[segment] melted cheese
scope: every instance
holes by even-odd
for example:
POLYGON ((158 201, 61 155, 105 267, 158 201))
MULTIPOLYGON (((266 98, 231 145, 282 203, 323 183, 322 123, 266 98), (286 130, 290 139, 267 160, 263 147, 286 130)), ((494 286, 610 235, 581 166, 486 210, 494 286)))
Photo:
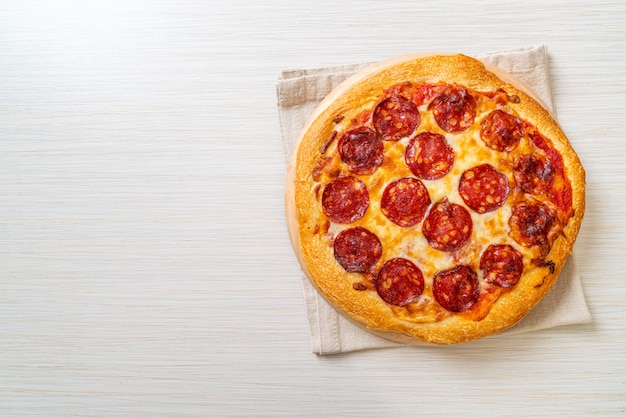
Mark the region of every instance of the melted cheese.
MULTIPOLYGON (((435 303, 432 293, 433 278, 437 272, 462 264, 469 265, 479 276, 482 295, 473 312, 463 314, 478 320, 487 315, 490 307, 502 290, 484 282, 482 273, 479 267, 480 255, 491 244, 510 244, 523 255, 525 270, 531 267, 531 260, 539 257, 537 248, 528 248, 521 246, 510 237, 508 222, 512 212, 511 208, 514 201, 519 200, 521 192, 515 188, 512 167, 517 156, 537 151, 528 137, 524 137, 517 148, 509 153, 495 151, 486 146, 480 137, 480 123, 492 110, 499 109, 514 114, 512 110, 477 92, 472 92, 476 100, 476 115, 473 125, 465 131, 454 133, 444 132, 437 124, 426 102, 419 107, 421 122, 413 134, 396 142, 384 142, 384 161, 373 175, 358 176, 367 186, 370 198, 370 205, 363 217, 350 225, 331 223, 326 233, 330 252, 334 238, 344 229, 359 226, 365 227, 378 236, 383 246, 383 254, 377 266, 378 270, 386 260, 396 257, 406 258, 414 262, 422 271, 425 282, 425 291, 418 300, 406 307, 389 307, 400 318, 417 322, 429 322, 438 321, 451 314, 435 303), (385 217, 380 208, 381 196, 386 186, 395 180, 405 177, 415 177, 405 163, 404 158, 405 150, 411 139, 420 133, 426 131, 444 135, 448 143, 454 149, 454 163, 449 173, 437 180, 421 180, 428 190, 432 205, 445 198, 451 202, 465 207, 471 215, 473 230, 469 243, 459 250, 452 252, 439 251, 430 247, 422 232, 422 222, 410 227, 400 227, 385 217), (458 192, 459 180, 464 171, 486 162, 508 177, 510 192, 504 205, 493 211, 480 214, 467 207, 458 192)), ((334 156, 324 168, 318 183, 323 186, 338 175, 353 175, 341 161, 337 148, 338 138, 328 146, 325 156, 334 156)), ((365 104, 355 115, 348 114, 336 125, 337 137, 362 123, 372 128, 371 114, 376 103, 365 104)), ((361 280, 361 275, 354 273, 355 281, 361 280)))

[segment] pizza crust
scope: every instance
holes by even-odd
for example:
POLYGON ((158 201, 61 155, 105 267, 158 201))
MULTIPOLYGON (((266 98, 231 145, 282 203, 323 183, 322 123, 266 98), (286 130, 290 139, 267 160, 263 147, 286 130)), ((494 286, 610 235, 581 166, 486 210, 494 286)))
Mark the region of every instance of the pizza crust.
POLYGON ((503 70, 489 65, 489 71, 482 62, 462 55, 435 55, 413 54, 398 57, 370 66, 349 78, 327 96, 312 114, 302 131, 289 165, 286 184, 285 205, 288 230, 295 253, 304 272, 323 297, 338 311, 354 323, 384 338, 408 344, 457 344, 489 336, 510 327, 520 321, 547 293, 553 285, 571 251, 583 219, 585 208, 585 173, 580 161, 558 124, 530 89, 503 70), (470 320, 462 315, 452 315, 440 321, 427 323, 399 319, 375 291, 355 291, 352 285, 358 274, 346 272, 336 261, 332 252, 316 230, 319 221, 324 215, 312 196, 316 187, 311 174, 320 156, 320 150, 334 128, 333 119, 336 115, 347 114, 375 102, 387 88, 405 80, 430 83, 442 82, 459 84, 473 90, 487 92, 502 89, 510 96, 517 95, 520 101, 508 104, 520 117, 534 125, 540 132, 551 139, 553 146, 563 158, 567 176, 571 183, 574 214, 554 242, 547 257, 555 264, 553 274, 546 268, 539 268, 526 273, 512 291, 504 292, 495 303, 486 317, 479 321, 470 320))

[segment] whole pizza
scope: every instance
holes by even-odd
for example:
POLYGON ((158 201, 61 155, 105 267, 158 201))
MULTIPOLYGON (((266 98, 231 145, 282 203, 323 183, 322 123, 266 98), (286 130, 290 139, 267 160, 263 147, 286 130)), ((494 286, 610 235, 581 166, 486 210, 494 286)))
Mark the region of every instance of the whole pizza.
POLYGON ((544 297, 556 281, 576 239, 584 213, 585 174, 582 165, 558 124, 531 91, 505 72, 463 55, 401 56, 367 68, 345 81, 320 104, 304 127, 289 167, 286 194, 286 210, 291 240, 303 270, 322 296, 336 309, 357 324, 385 338, 408 343, 456 344, 488 336, 516 324, 544 297))

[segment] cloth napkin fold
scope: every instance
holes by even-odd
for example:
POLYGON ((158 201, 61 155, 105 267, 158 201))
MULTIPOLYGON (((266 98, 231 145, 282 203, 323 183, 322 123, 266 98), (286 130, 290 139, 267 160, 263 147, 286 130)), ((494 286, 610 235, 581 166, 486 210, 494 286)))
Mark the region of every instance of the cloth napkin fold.
MULTIPOLYGON (((301 130, 310 115, 321 100, 335 87, 355 72, 369 65, 370 62, 332 67, 284 70, 279 77, 277 88, 278 107, 285 161, 287 165, 301 130)), ((376 336, 351 323, 335 311, 316 291, 305 275, 301 273, 307 317, 310 327, 312 352, 321 355, 342 353, 366 349, 398 347, 403 345, 376 336)), ((565 325, 588 323, 592 319, 584 297, 574 254, 572 254, 562 270, 559 278, 549 294, 521 321, 513 327, 491 338, 497 338, 501 335, 519 333, 565 325)), ((500 67, 522 81, 536 93, 554 115, 548 65, 547 46, 539 45, 479 55, 477 58, 500 67)))

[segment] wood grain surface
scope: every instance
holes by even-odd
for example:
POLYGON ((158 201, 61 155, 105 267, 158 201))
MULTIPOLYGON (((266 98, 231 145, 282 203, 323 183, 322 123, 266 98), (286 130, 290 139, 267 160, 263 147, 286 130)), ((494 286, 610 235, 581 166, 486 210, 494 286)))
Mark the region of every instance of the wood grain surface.
POLYGON ((625 256, 626 240, 626 144, 623 127, 626 95, 626 4, 622 1, 489 2, 431 1, 292 2, 288 1, 42 1, 0 1, 0 416, 454 416, 623 416, 626 412, 625 256), (281 69, 369 62, 416 51, 447 51, 471 54, 536 44, 548 45, 556 114, 587 170, 587 212, 575 249, 594 322, 451 347, 383 349, 326 357, 311 354, 297 261, 289 243, 283 211, 285 169, 276 108, 275 84, 281 69))

